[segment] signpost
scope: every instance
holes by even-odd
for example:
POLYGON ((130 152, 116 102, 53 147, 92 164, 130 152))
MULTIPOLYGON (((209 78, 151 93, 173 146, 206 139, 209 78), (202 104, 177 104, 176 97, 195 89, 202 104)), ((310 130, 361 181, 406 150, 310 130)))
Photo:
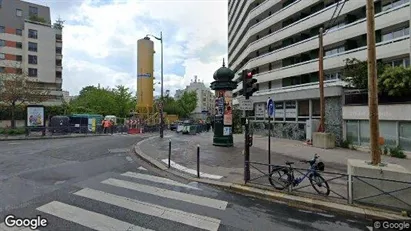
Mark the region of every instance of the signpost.
POLYGON ((249 99, 240 99, 239 102, 239 106, 240 110, 251 111, 253 110, 253 101, 249 99))
POLYGON ((275 107, 274 102, 270 97, 269 97, 267 101, 267 105, 268 123, 268 166, 269 164, 268 168, 269 174, 271 171, 271 117, 274 118, 275 107))

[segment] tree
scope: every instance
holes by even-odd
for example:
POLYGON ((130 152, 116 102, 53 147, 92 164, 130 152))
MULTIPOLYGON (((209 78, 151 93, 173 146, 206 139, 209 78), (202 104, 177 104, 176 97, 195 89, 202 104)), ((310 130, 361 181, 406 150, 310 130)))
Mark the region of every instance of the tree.
POLYGON ((187 117, 193 112, 197 105, 197 95, 195 91, 188 91, 190 92, 185 91, 182 95, 177 101, 176 103, 177 105, 180 109, 180 114, 178 114, 182 117, 187 117))
POLYGON ((64 26, 65 21, 64 21, 59 17, 53 25, 54 30, 55 29, 62 30, 64 26))
MULTIPOLYGON (((361 61, 355 58, 349 59, 349 58, 345 60, 345 65, 343 73, 343 80, 347 81, 350 85, 351 87, 359 89, 368 89, 368 68, 367 61, 361 61)), ((377 64, 377 75, 379 76, 384 72, 385 66, 385 65, 379 62, 377 64)))
POLYGON ((20 70, 13 73, 0 73, 0 102, 4 104, 10 108, 11 114, 11 128, 15 129, 15 117, 16 107, 23 105, 27 103, 39 103, 45 101, 49 98, 49 91, 45 88, 40 88, 36 81, 30 81, 29 77, 19 69, 14 70, 20 70))
POLYGON ((403 66, 395 67, 390 66, 385 69, 383 74, 379 77, 378 82, 381 92, 388 94, 390 96, 395 96, 399 97, 404 96, 410 96, 411 90, 411 67, 401 67, 403 66))
POLYGON ((119 85, 113 90, 115 101, 116 101, 117 109, 116 115, 121 117, 123 118, 127 117, 131 109, 133 109, 136 102, 133 97, 132 94, 129 89, 121 85, 119 85))
POLYGON ((101 88, 93 86, 87 86, 83 88, 80 92, 78 97, 70 102, 70 111, 77 113, 93 113, 105 115, 115 115, 119 117, 127 117, 131 109, 133 109, 136 101, 129 89, 120 85, 113 89, 107 88, 101 88))

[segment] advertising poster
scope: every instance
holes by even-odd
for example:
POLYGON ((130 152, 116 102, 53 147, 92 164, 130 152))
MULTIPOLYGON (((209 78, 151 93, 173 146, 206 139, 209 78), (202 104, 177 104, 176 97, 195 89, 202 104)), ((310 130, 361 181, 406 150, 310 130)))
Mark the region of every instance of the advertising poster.
POLYGON ((27 110, 27 127, 40 127, 45 126, 44 123, 44 107, 42 106, 28 106, 26 110, 27 110))
POLYGON ((228 136, 232 134, 231 133, 232 128, 230 127, 224 127, 223 134, 224 136, 228 136))
POLYGON ((225 91, 224 98, 224 107, 225 105, 224 114, 224 125, 232 125, 232 92, 230 91, 225 91))
POLYGON ((218 117, 222 117, 224 114, 224 95, 225 91, 221 90, 216 92, 216 102, 215 115, 218 117))

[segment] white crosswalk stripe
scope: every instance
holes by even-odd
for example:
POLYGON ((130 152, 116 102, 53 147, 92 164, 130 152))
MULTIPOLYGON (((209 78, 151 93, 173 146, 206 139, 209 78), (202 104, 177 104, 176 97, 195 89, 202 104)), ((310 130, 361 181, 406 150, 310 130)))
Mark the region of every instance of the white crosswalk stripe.
POLYGON ((184 187, 192 189, 199 190, 198 188, 184 184, 178 182, 165 178, 154 176, 146 174, 143 174, 131 172, 127 172, 120 175, 130 177, 132 177, 134 178, 146 180, 158 183, 166 184, 176 186, 184 187))
MULTIPOLYGON (((54 201, 40 206, 36 210, 55 217, 54 219, 62 219, 72 223, 96 230, 101 231, 117 230, 119 231, 140 230, 149 231, 160 225, 168 228, 167 221, 172 222, 203 230, 216 231, 219 229, 221 222, 218 218, 208 216, 214 213, 207 213, 207 216, 197 214, 196 210, 183 211, 186 206, 178 206, 175 202, 171 203, 166 200, 159 200, 161 204, 155 199, 145 197, 144 201, 138 194, 132 198, 125 197, 127 190, 131 190, 156 197, 166 198, 190 203, 193 206, 202 206, 218 210, 225 210, 229 202, 197 195, 170 190, 171 189, 179 190, 178 188, 189 190, 194 193, 203 194, 202 190, 198 188, 165 178, 152 175, 135 172, 125 172, 117 176, 121 177, 129 177, 129 180, 122 180, 118 179, 114 176, 97 183, 101 186, 108 185, 112 186, 109 192, 96 188, 86 187, 77 191, 72 193, 75 197, 75 200, 88 199, 101 204, 102 208, 109 206, 114 206, 117 208, 155 218, 165 220, 159 224, 145 223, 134 224, 128 220, 123 220, 123 216, 111 217, 107 215, 107 209, 96 210, 95 207, 90 207, 91 205, 79 203, 78 202, 74 205, 69 202, 54 201), (150 184, 157 183, 155 187, 150 184), (87 208, 93 208, 91 212, 87 208), (151 227, 143 227, 148 225, 151 227)), ((3 231, 2 223, 0 225, 0 231, 3 231)), ((24 231, 29 229, 12 229, 24 231)), ((138 219, 134 222, 140 222, 138 219)))
POLYGON ((151 230, 125 222, 94 212, 82 209, 81 208, 56 201, 53 201, 36 209, 42 212, 46 213, 65 219, 99 231, 125 230, 134 230, 149 231, 151 230))
POLYGON ((114 186, 121 187, 150 194, 171 199, 179 200, 200 205, 214 208, 218 209, 225 210, 226 206, 227 206, 227 202, 209 198, 174 191, 155 187, 145 185, 137 183, 120 180, 112 178, 107 179, 101 182, 102 183, 114 186))
POLYGON ((180 210, 172 209, 157 205, 140 201, 127 198, 111 194, 96 190, 86 188, 82 190, 75 193, 77 195, 107 203, 128 209, 133 211, 142 213, 153 216, 159 217, 165 219, 171 220, 203 229, 213 231, 218 229, 220 222, 218 219, 211 218, 204 216, 194 214, 185 212, 180 210))

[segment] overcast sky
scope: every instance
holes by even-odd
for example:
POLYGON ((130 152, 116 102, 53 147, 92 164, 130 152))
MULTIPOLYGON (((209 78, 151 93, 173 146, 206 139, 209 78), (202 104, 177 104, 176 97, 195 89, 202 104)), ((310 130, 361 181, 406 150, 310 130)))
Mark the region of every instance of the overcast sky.
MULTIPOLYGON (((50 6, 53 21, 60 17, 66 22, 63 31, 63 89, 69 91, 71 95, 75 95, 86 85, 97 85, 113 87, 119 84, 125 85, 136 92, 137 40, 148 34, 159 36, 162 30, 164 39, 164 90, 170 90, 173 95, 176 89, 184 88, 196 76, 208 86, 213 80, 212 76, 215 70, 221 67, 223 58, 227 58, 227 0, 114 0, 110 1, 94 0, 29 0, 27 1, 50 6)), ((154 76, 160 79, 160 43, 155 40, 155 61, 154 76)), ((160 85, 157 85, 155 94, 158 95, 160 91, 160 85)))

